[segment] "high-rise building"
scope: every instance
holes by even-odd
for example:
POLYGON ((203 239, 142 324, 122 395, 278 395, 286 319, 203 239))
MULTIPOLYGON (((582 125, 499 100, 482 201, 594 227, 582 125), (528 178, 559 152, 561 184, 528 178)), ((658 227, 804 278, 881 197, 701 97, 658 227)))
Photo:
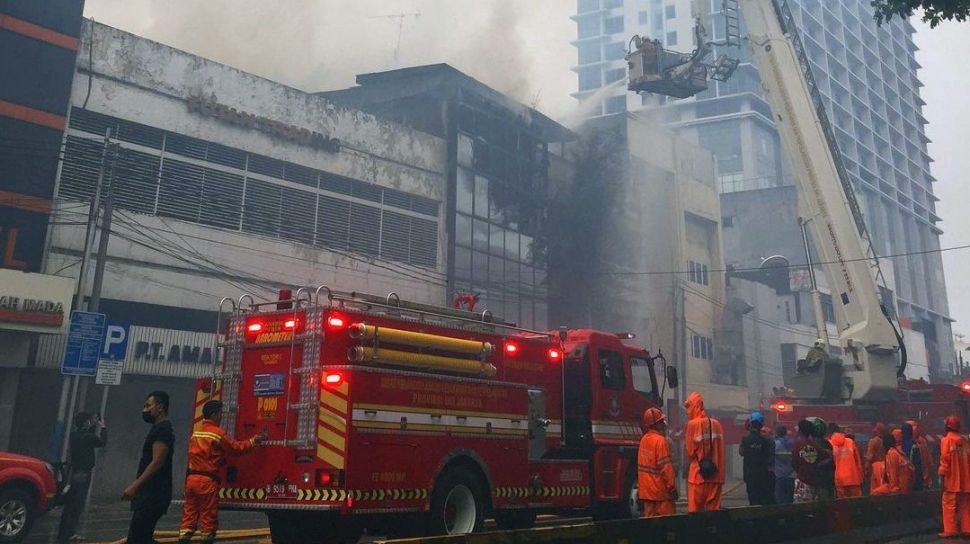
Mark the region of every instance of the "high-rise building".
MULTIPOLYGON (((937 215, 925 128, 915 54, 914 29, 906 20, 894 19, 877 27, 868 0, 792 0, 786 3, 791 9, 877 252, 881 255, 907 255, 885 260, 888 286, 895 294, 896 308, 903 323, 924 336, 930 377, 938 382, 952 377, 954 356, 940 249, 941 218, 937 215)), ((689 100, 665 100, 661 97, 628 93, 622 85, 611 83, 625 79, 623 56, 619 51, 635 33, 662 40, 667 48, 687 52, 695 48, 691 40, 693 22, 691 0, 577 0, 577 49, 578 99, 603 99, 594 115, 651 107, 659 120, 713 152, 720 193, 761 189, 791 184, 768 104, 762 99, 759 79, 746 47, 718 50, 741 59, 739 69, 727 82, 710 82, 710 88, 689 100)), ((709 38, 717 42, 726 36, 721 0, 697 0, 709 13, 705 21, 709 38)), ((760 263, 738 261, 728 254, 724 255, 728 264, 748 268, 760 263)))

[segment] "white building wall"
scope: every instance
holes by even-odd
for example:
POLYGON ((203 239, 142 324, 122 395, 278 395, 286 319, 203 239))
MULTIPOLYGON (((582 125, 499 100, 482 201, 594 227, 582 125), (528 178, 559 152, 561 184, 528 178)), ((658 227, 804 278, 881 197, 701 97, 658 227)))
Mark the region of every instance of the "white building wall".
MULTIPOLYGON (((445 299, 445 144, 441 139, 352 110, 335 106, 320 98, 107 26, 86 21, 72 97, 72 106, 141 124, 438 201, 436 267, 419 266, 362 255, 352 250, 334 251, 280 239, 117 209, 106 267, 103 298, 214 311, 222 295, 236 298, 245 290, 260 297, 274 298, 277 288, 326 284, 335 290, 355 290, 384 294, 394 290, 404 299, 439 304, 445 299), (185 100, 199 96, 238 110, 339 139, 341 148, 337 153, 304 145, 261 131, 191 112, 185 100), (94 47, 89 65, 89 48, 93 39, 94 47)), ((62 196, 58 201, 46 270, 76 277, 85 228, 77 222, 87 208, 62 196)), ((328 192, 248 172, 234 171, 237 175, 322 195, 328 192)), ((123 149, 158 155, 159 151, 121 140, 123 149)), ((97 141, 92 134, 69 128, 69 136, 97 141)))

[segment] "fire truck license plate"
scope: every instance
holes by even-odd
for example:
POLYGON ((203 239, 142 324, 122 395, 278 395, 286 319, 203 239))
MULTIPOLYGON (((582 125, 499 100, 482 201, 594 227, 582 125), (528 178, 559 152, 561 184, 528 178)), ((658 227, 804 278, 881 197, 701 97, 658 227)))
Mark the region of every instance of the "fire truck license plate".
POLYGON ((281 498, 285 499, 290 498, 296 498, 298 491, 297 484, 272 484, 266 486, 266 492, 267 498, 281 498))

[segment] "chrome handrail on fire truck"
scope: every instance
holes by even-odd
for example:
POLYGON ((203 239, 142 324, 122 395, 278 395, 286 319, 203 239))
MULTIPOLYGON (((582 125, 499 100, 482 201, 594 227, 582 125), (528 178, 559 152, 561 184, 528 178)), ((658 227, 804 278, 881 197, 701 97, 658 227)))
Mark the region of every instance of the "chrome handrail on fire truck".
POLYGON ((289 386, 286 395, 286 411, 297 410, 297 425, 296 438, 289 438, 289 418, 285 418, 284 439, 265 441, 269 445, 283 445, 310 449, 315 443, 316 398, 315 381, 319 364, 319 353, 323 339, 322 326, 323 311, 333 307, 336 300, 342 308, 350 305, 361 306, 365 309, 414 314, 423 321, 430 317, 447 321, 449 326, 473 325, 490 329, 504 329, 554 339, 553 333, 528 329, 495 318, 490 310, 486 309, 479 314, 429 306, 423 304, 402 301, 397 293, 391 292, 382 297, 359 292, 342 293, 334 291, 326 285, 320 285, 310 294, 310 288, 300 287, 291 298, 257 303, 252 294, 242 294, 236 303, 231 299, 224 299, 220 302, 220 313, 217 319, 217 335, 222 326, 222 311, 226 300, 232 304, 229 330, 224 341, 218 344, 223 348, 224 360, 217 359, 212 371, 213 383, 222 380, 222 399, 225 407, 224 428, 233 437, 238 410, 239 387, 241 383, 242 347, 244 343, 245 315, 266 306, 277 305, 281 312, 305 310, 304 333, 292 335, 289 342, 291 362, 298 342, 302 342, 302 366, 290 372, 301 377, 299 399, 292 403, 289 386), (326 303, 321 304, 320 293, 326 291, 326 303))

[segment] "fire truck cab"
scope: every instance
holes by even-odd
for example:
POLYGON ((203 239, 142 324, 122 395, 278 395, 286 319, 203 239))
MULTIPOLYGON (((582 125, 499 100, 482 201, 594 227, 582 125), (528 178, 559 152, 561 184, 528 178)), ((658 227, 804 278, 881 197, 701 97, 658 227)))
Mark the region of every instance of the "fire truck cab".
POLYGON ((255 454, 231 459, 223 471, 222 508, 266 511, 275 543, 354 540, 366 527, 371 534, 457 534, 479 530, 488 516, 501 527, 529 527, 538 513, 590 512, 599 519, 639 516, 636 492, 636 459, 642 411, 661 403, 666 383, 677 386, 674 369, 654 365, 663 359, 630 342, 632 336, 591 330, 529 331, 480 313, 399 301, 393 293, 384 298, 360 293, 335 293, 323 286, 314 293, 303 288, 291 299, 257 304, 245 294, 229 315, 221 360, 210 378, 200 379, 196 400, 196 420, 201 421, 201 404, 213 397, 224 402, 223 428, 238 440, 265 431, 269 438, 255 454))

